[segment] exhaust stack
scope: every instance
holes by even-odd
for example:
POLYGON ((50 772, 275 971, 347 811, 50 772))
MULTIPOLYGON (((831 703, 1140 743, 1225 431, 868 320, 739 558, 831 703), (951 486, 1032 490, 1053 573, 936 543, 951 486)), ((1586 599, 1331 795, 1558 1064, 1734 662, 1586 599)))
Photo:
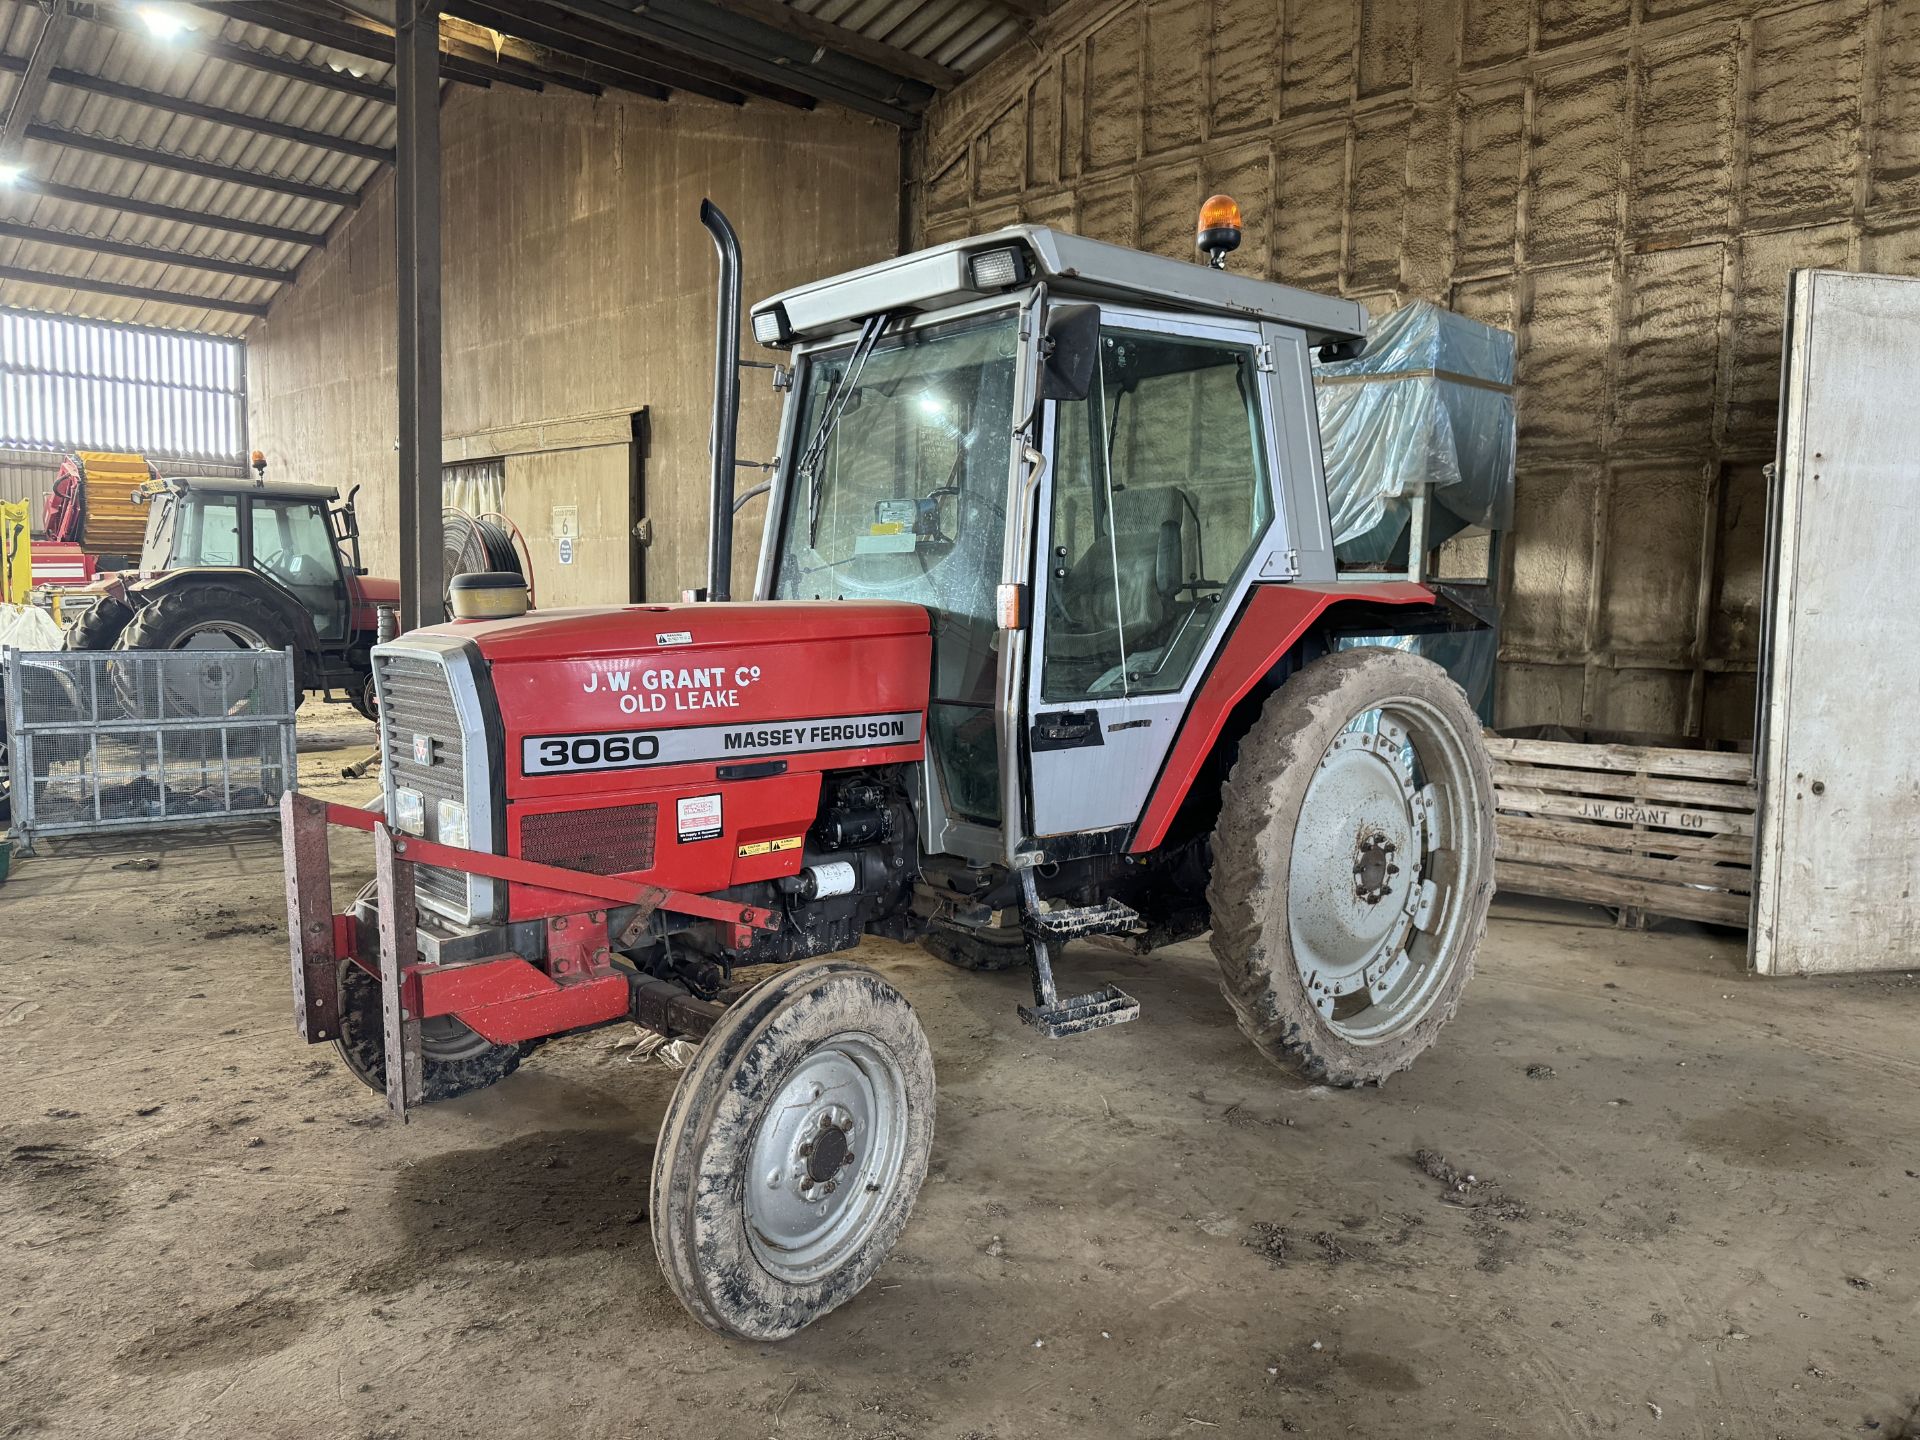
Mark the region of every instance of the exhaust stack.
POLYGON ((700 220, 712 237, 719 261, 713 413, 710 440, 712 467, 710 490, 710 541, 706 598, 715 602, 731 599, 734 499, 739 391, 738 363, 742 300, 740 247, 735 232, 724 214, 710 200, 702 199, 700 220))

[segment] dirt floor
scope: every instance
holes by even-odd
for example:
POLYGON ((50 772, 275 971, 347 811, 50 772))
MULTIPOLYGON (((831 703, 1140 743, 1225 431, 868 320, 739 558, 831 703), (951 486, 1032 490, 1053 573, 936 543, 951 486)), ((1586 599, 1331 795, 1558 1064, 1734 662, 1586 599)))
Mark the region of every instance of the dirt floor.
MULTIPOLYGON (((1141 1023, 1054 1043, 1017 1024, 1020 976, 970 976, 892 944, 862 951, 915 1002, 934 1046, 941 1088, 934 1170, 901 1246, 863 1296, 789 1343, 761 1347, 721 1341, 684 1316, 658 1274, 646 1224, 647 1170, 674 1071, 631 1059, 633 1031, 613 1028, 549 1046, 504 1085, 396 1125, 324 1048, 303 1048, 290 1022, 277 839, 255 833, 48 846, 0 889, 0 1435, 747 1437, 1913 1435, 1920 1382, 1920 983, 1899 975, 1845 983, 1748 980, 1732 934, 1616 932, 1598 911, 1503 903, 1460 1015, 1428 1057, 1382 1092, 1340 1093, 1293 1084, 1237 1035, 1202 942, 1140 960, 1090 946, 1070 952, 1069 976, 1114 980, 1144 1001, 1141 1023)), ((336 776, 372 732, 335 709, 312 717, 302 783, 340 798, 372 791, 336 776)), ((371 858, 341 842, 339 884, 358 883, 371 858)))

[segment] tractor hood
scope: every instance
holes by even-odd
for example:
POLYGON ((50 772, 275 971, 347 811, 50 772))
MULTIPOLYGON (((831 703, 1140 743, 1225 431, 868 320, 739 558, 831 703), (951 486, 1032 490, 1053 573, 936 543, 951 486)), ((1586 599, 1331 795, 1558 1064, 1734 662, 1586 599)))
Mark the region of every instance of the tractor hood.
POLYGON ((776 754, 794 756, 903 742, 917 749, 929 693, 931 644, 928 613, 918 606, 886 602, 750 602, 545 611, 505 620, 452 622, 438 630, 474 643, 490 671, 511 755, 523 761, 522 777, 538 780, 547 772, 533 759, 541 750, 516 743, 528 737, 698 730, 676 741, 658 740, 656 765, 776 754))

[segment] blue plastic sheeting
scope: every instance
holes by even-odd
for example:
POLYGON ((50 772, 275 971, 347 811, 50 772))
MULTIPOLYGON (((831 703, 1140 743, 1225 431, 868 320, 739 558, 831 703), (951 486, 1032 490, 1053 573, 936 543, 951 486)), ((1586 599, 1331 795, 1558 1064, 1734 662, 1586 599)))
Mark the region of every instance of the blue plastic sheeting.
POLYGON ((1424 489, 1452 521, 1435 515, 1429 532, 1436 541, 1466 525, 1506 530, 1512 523, 1515 435, 1513 384, 1515 344, 1512 334, 1417 300, 1375 322, 1362 356, 1350 361, 1315 365, 1314 374, 1330 509, 1337 552, 1342 562, 1381 563, 1390 558, 1409 522, 1408 497, 1424 489))
POLYGON ((1365 647, 1387 647, 1407 651, 1440 664, 1463 690, 1484 725, 1491 726, 1497 644, 1496 631, 1487 629, 1406 635, 1344 636, 1334 640, 1337 651, 1365 647))

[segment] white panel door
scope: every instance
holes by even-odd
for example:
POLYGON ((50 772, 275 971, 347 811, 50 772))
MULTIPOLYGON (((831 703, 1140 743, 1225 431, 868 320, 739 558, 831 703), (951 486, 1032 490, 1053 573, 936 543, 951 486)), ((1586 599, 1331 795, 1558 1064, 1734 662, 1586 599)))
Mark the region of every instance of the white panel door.
POLYGON ((1912 603, 1920 534, 1920 279, 1812 271, 1796 273, 1790 288, 1780 440, 1769 537, 1769 614, 1762 656, 1758 769, 1762 801, 1751 956, 1755 970, 1773 975, 1913 968, 1920 960, 1920 748, 1913 736, 1920 709, 1920 655, 1912 603))

